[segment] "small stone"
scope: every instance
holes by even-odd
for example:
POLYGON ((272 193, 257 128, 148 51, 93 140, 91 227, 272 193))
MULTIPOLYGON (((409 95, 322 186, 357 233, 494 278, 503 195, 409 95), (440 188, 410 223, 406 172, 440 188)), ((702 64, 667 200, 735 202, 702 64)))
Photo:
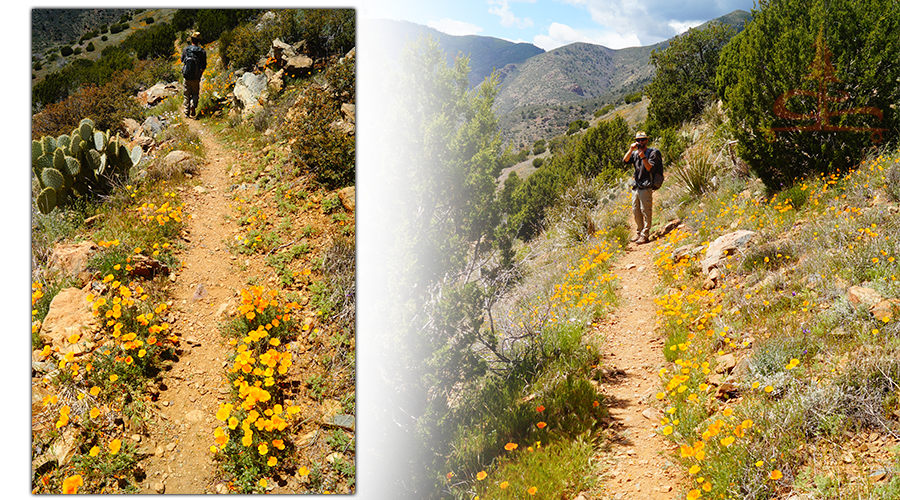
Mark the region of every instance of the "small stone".
POLYGON ((139 434, 133 434, 131 437, 132 440, 138 443, 141 442, 142 436, 139 434))
POLYGON ((166 450, 171 452, 172 451, 176 448, 176 443, 174 442, 167 444, 165 448, 166 448, 166 450))
POLYGON ((192 410, 185 415, 185 419, 189 422, 194 423, 198 423, 202 421, 204 417, 204 414, 202 410, 192 410))
POLYGON ((154 482, 152 486, 153 489, 156 493, 161 494, 165 493, 165 484, 161 482, 154 482))
POLYGON ((889 473, 886 469, 880 469, 882 470, 877 470, 872 473, 868 477, 869 481, 875 483, 883 481, 888 477, 889 473))

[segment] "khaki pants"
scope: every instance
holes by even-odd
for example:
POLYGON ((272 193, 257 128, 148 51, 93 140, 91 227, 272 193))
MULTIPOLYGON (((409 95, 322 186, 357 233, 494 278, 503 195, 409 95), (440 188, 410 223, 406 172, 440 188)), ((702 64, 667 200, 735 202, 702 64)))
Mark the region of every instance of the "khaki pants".
POLYGON ((652 223, 652 197, 653 193, 652 189, 633 189, 632 205, 633 213, 636 226, 636 230, 638 235, 643 237, 649 239, 650 235, 650 230, 652 223))
POLYGON ((185 80, 184 100, 185 112, 186 114, 196 109, 199 100, 200 86, 200 80, 185 80))

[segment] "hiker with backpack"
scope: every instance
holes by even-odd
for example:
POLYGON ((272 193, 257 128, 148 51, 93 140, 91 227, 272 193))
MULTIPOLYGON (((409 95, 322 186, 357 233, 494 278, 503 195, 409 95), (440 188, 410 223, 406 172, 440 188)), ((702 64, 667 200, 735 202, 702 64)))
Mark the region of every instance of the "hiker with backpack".
POLYGON ((183 65, 182 71, 185 89, 184 93, 185 117, 191 117, 196 116, 196 108, 199 100, 200 88, 200 81, 203 73, 206 67, 206 53, 204 49, 199 46, 200 36, 200 32, 193 32, 190 38, 190 44, 184 48, 181 57, 183 65))
POLYGON ((630 147, 623 159, 624 163, 634 165, 634 177, 632 183, 633 196, 632 205, 637 234, 630 241, 640 245, 649 242, 652 219, 653 190, 657 189, 661 186, 663 178, 663 165, 661 153, 658 149, 647 147, 648 137, 644 131, 638 131, 635 136, 635 141, 630 147))

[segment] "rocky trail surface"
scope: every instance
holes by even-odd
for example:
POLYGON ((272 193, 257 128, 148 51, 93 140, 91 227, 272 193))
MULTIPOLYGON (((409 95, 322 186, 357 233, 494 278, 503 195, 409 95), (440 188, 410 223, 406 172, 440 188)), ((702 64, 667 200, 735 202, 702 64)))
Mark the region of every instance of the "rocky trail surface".
POLYGON ((248 277, 255 275, 252 259, 241 266, 226 248, 226 236, 238 231, 237 224, 228 216, 230 199, 228 191, 231 182, 228 172, 230 156, 214 136, 195 121, 186 120, 187 126, 201 138, 207 159, 200 165, 199 183, 185 198, 185 212, 191 214, 183 234, 185 250, 179 257, 183 264, 174 281, 172 311, 176 320, 176 328, 182 339, 183 354, 162 381, 158 404, 158 425, 153 428, 149 441, 156 446, 147 468, 146 488, 151 491, 179 494, 222 492, 223 484, 216 485, 212 455, 209 450, 216 422, 215 415, 219 404, 230 393, 224 373, 226 348, 217 326, 227 311, 229 304, 233 306, 248 277))
POLYGON ((667 500, 679 495, 681 482, 679 468, 670 458, 676 446, 659 435, 657 428, 663 413, 651 403, 659 386, 659 369, 666 363, 663 354, 664 340, 656 331, 656 311, 653 295, 657 280, 651 255, 655 241, 641 246, 630 243, 626 253, 613 265, 613 271, 620 279, 622 301, 616 312, 600 323, 595 333, 605 338, 603 382, 600 388, 606 399, 610 414, 608 435, 609 449, 600 456, 603 467, 604 498, 617 500, 632 499, 667 500))

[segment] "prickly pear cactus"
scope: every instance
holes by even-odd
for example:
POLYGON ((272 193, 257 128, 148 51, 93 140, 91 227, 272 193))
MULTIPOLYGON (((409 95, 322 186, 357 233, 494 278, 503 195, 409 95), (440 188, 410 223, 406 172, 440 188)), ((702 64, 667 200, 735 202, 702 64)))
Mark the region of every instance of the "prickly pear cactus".
POLYGON ((143 154, 139 146, 129 150, 122 138, 110 135, 110 131, 96 130, 93 120, 85 118, 73 129, 71 134, 57 137, 46 136, 32 142, 32 169, 41 189, 38 199, 38 208, 44 213, 48 213, 57 207, 63 207, 70 199, 87 195, 92 193, 96 195, 109 193, 116 179, 127 178, 130 169, 140 161, 143 154))

